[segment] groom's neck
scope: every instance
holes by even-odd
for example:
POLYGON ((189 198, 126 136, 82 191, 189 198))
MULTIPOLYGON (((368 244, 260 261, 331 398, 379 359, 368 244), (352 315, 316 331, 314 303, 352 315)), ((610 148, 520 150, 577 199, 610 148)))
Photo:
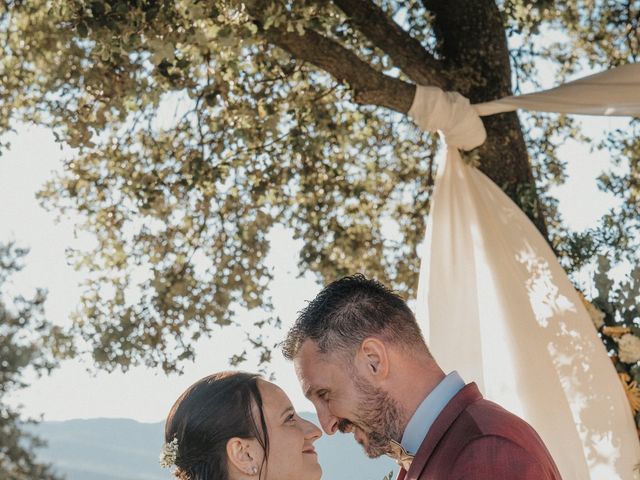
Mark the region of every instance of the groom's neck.
POLYGON ((394 373, 390 383, 390 386, 393 392, 393 396, 400 405, 404 414, 403 417, 403 430, 405 429, 409 421, 419 406, 426 397, 442 380, 446 375, 430 355, 413 355, 403 352, 393 361, 396 365, 392 367, 394 373))

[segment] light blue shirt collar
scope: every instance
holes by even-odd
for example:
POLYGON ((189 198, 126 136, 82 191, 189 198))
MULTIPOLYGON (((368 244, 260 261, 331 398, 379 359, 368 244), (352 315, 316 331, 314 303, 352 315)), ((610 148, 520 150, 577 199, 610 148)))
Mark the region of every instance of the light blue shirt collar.
POLYGON ((434 422, 451 399, 466 385, 457 372, 453 371, 446 376, 427 396, 418 407, 409 422, 404 432, 401 443, 402 447, 410 454, 416 453, 434 422))

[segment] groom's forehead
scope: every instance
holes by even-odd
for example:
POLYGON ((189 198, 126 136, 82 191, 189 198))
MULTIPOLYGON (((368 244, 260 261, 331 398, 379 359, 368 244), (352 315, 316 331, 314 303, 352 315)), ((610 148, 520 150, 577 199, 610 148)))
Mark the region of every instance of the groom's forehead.
POLYGON ((297 365, 305 365, 310 362, 314 363, 323 360, 321 357, 323 356, 319 348, 317 343, 313 340, 307 338, 300 346, 294 358, 294 363, 297 365))
POLYGON ((294 360, 295 371, 302 390, 305 397, 310 398, 313 393, 318 389, 318 380, 313 368, 305 367, 303 360, 298 356, 294 360))
POLYGON ((329 372, 333 367, 325 355, 320 352, 315 342, 308 340, 303 345, 294 359, 294 367, 298 378, 305 392, 309 389, 317 388, 323 386, 322 384, 329 380, 329 372))
POLYGON ((315 342, 307 340, 300 348, 293 360, 295 369, 298 376, 301 380, 306 377, 313 374, 317 367, 324 362, 315 342))

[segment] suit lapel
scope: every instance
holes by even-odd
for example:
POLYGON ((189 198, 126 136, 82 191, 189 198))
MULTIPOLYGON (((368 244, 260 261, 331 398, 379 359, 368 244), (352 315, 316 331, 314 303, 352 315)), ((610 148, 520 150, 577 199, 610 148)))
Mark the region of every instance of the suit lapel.
POLYGON ((464 387, 452 398, 437 418, 431 427, 416 454, 406 475, 402 475, 402 470, 397 480, 417 480, 427 464, 433 452, 441 439, 453 423, 464 410, 470 405, 482 397, 475 383, 470 383, 464 387))

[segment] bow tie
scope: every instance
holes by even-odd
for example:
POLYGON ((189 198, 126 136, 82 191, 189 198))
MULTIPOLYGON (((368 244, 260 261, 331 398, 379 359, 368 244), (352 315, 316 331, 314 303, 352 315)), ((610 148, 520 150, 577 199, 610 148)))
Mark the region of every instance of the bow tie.
POLYGON ((392 458, 404 469, 408 471, 414 456, 408 453, 402 445, 394 440, 390 440, 387 455, 392 458))

